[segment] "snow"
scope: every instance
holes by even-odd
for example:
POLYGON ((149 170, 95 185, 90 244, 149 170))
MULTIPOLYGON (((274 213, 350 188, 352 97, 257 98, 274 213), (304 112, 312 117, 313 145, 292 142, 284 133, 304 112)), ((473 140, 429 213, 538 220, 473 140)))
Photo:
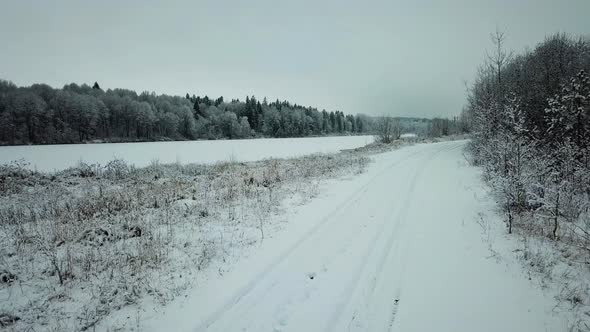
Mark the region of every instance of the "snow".
POLYGON ((267 158, 283 158, 300 156, 315 153, 332 153, 340 150, 360 147, 373 142, 373 136, 339 136, 337 137, 322 137, 300 138, 197 141, 89 144, 61 145, 26 146, 8 146, 0 147, 0 164, 22 159, 29 163, 30 168, 42 171, 49 171, 60 170, 76 165, 81 161, 89 164, 98 163, 103 165, 114 159, 122 159, 139 167, 146 166, 155 161, 162 163, 203 163, 208 164, 223 161, 237 161, 242 162, 259 160, 267 158))
POLYGON ((400 138, 404 139, 408 139, 417 138, 417 135, 414 133, 404 133, 406 134, 402 134, 401 133, 400 138))
POLYGON ((110 324, 108 330, 126 330, 135 328, 133 317, 140 317, 133 310, 157 309, 174 298, 182 295, 203 276, 208 268, 221 275, 237 261, 286 225, 283 210, 304 204, 314 198, 325 179, 344 179, 363 173, 370 161, 365 152, 348 151, 335 154, 317 154, 288 159, 272 159, 246 163, 220 163, 213 165, 153 165, 137 169, 122 165, 87 171, 86 167, 50 175, 20 170, 15 167, 5 167, 0 175, 5 181, 0 181, 0 257, 4 257, 0 266, 0 321, 10 320, 6 313, 20 319, 10 327, 14 330, 32 330, 69 331, 94 329, 96 324, 103 321, 110 324), (124 318, 114 323, 109 317, 110 313, 124 318))
MULTIPOLYGON (((483 210, 492 216, 494 204, 483 188, 479 170, 468 166, 461 153, 466 141, 418 145, 378 155, 368 171, 347 181, 333 181, 319 189, 320 194, 309 203, 287 211, 285 228, 270 235, 247 257, 236 263, 230 271, 222 274, 212 268, 203 272, 192 292, 168 305, 163 312, 144 311, 138 328, 143 331, 461 331, 566 331, 568 318, 553 311, 554 300, 528 280, 518 264, 502 259, 497 252, 507 252, 510 241, 500 237, 493 248, 477 221, 483 210)), ((111 322, 125 318, 114 315, 111 322)))

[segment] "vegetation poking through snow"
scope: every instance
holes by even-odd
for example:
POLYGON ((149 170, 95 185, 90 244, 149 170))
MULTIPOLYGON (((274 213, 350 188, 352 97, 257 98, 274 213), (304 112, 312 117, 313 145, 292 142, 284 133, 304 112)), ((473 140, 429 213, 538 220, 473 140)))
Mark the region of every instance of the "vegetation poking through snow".
POLYGON ((369 160, 363 153, 343 152, 331 155, 314 155, 293 159, 279 159, 248 163, 221 163, 209 166, 192 164, 182 166, 178 164, 162 165, 156 163, 144 168, 134 168, 117 159, 106 165, 81 165, 55 174, 47 174, 29 171, 22 163, 0 166, 0 322, 1 326, 50 330, 89 330, 109 313, 147 298, 166 303, 191 285, 192 276, 206 268, 212 259, 225 260, 236 248, 240 252, 282 226, 276 219, 290 202, 306 201, 317 194, 322 180, 363 172, 369 160))

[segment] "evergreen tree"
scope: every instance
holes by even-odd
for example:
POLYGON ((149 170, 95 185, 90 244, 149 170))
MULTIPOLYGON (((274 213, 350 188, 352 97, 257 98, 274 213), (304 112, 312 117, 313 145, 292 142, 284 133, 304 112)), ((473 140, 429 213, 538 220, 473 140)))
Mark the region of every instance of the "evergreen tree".
POLYGON ((329 116, 330 126, 331 129, 330 132, 334 132, 334 131, 336 127, 336 117, 334 113, 335 112, 330 112, 329 116))
POLYGON ((261 103, 258 101, 256 104, 255 112, 256 116, 256 124, 254 128, 256 131, 260 131, 262 127, 263 123, 263 109, 261 103))
POLYGON ((193 105, 193 113, 196 120, 198 117, 199 116, 205 116, 201 113, 199 104, 200 102, 200 98, 197 97, 193 105))

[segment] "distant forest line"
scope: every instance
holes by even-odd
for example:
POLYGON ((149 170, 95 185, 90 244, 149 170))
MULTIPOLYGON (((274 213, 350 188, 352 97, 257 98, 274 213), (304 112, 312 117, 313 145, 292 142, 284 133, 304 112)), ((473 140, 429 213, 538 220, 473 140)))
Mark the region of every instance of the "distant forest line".
MULTIPOLYGON (((252 96, 243 101, 236 99, 227 102, 222 96, 216 99, 192 95, 180 96, 158 95, 153 92, 143 92, 139 94, 129 89, 109 89, 105 91, 96 82, 92 87, 86 84, 79 85, 73 83, 57 89, 45 84, 34 84, 28 87, 18 87, 10 81, 0 80, 0 145, 42 144, 65 144, 69 143, 215 139, 232 139, 262 137, 278 138, 335 135, 375 134, 377 118, 361 114, 347 115, 339 111, 321 111, 312 107, 305 107, 285 101, 268 102, 265 98, 261 101, 252 96)), ((439 136, 451 133, 458 127, 458 120, 439 119, 397 118, 399 125, 406 132, 414 132, 421 135, 439 136)))

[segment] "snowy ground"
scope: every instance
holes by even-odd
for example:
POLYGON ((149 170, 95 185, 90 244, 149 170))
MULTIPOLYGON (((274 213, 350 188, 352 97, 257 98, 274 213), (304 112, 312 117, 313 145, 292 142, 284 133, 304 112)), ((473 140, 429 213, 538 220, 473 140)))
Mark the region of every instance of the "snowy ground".
MULTIPOLYGON (((343 152, 336 154, 319 154, 289 159, 268 159, 248 163, 234 162, 209 165, 152 164, 144 168, 131 167, 120 161, 114 161, 102 166, 80 167, 49 174, 33 172, 14 165, 0 165, 0 326, 10 330, 59 331, 92 330, 111 314, 150 307, 157 309, 195 285, 200 277, 210 270, 220 274, 259 244, 287 225, 284 211, 308 202, 317 195, 323 183, 329 179, 346 178, 363 172, 369 161, 364 152, 343 152)), ((108 327, 130 329, 137 327, 129 318, 108 327)))
POLYGON ((86 178, 66 173, 53 178, 25 178, 3 188, 7 194, 1 202, 0 220, 32 219, 26 224, 11 222, 1 226, 0 269, 8 265, 18 280, 0 285, 0 319, 16 313, 22 319, 8 329, 77 330, 80 326, 99 331, 454 331, 567 331, 580 321, 567 304, 556 302, 559 290, 554 283, 542 284, 522 266, 520 244, 516 237, 508 237, 482 181, 479 169, 468 166, 463 155, 464 141, 419 144, 392 151, 380 146, 337 154, 243 164, 235 163, 206 166, 153 166, 122 175, 110 168, 86 178), (47 223, 27 211, 41 207, 62 219, 56 224, 47 223), (65 201, 81 208, 87 219, 63 226, 81 216, 58 208, 65 201), (60 285, 49 258, 53 257, 66 272, 64 285, 60 285), (46 254, 27 256, 41 242, 46 254), (110 212, 105 215, 87 212, 104 205, 110 212), (109 235, 96 238, 96 230, 108 230, 109 235), (376 151, 371 162, 367 167, 366 156, 376 151), (133 228, 138 225, 144 231, 138 237, 133 228), (126 204, 113 205, 113 198, 126 204))
POLYGON ((478 170, 467 165, 461 152, 465 141, 420 145, 377 155, 368 172, 349 181, 333 183, 310 203, 292 211, 286 228, 262 243, 250 257, 242 260, 221 277, 213 271, 198 281, 191 293, 167 306, 164 313, 143 312, 139 328, 144 331, 160 331, 173 329, 179 331, 505 331, 566 331, 571 323, 569 315, 555 310, 556 305, 550 290, 544 292, 530 280, 509 252, 513 242, 503 236, 500 220, 491 220, 484 232, 481 226, 482 211, 489 211, 485 218, 493 218, 494 205, 483 188, 478 170), (490 233, 496 234, 492 246, 490 233))
POLYGON ((334 153, 344 149, 350 149, 360 147, 373 142, 373 136, 340 136, 336 137, 321 137, 299 138, 201 141, 126 143, 84 144, 62 145, 22 146, 0 146, 0 164, 22 159, 29 163, 31 168, 41 171, 49 171, 60 170, 77 165, 81 161, 90 164, 98 163, 105 164, 114 159, 122 159, 128 163, 140 167, 146 166, 155 161, 165 164, 179 162, 184 164, 191 163, 208 164, 223 161, 237 161, 241 162, 254 161, 269 158, 285 158, 294 157, 316 153, 334 153))

